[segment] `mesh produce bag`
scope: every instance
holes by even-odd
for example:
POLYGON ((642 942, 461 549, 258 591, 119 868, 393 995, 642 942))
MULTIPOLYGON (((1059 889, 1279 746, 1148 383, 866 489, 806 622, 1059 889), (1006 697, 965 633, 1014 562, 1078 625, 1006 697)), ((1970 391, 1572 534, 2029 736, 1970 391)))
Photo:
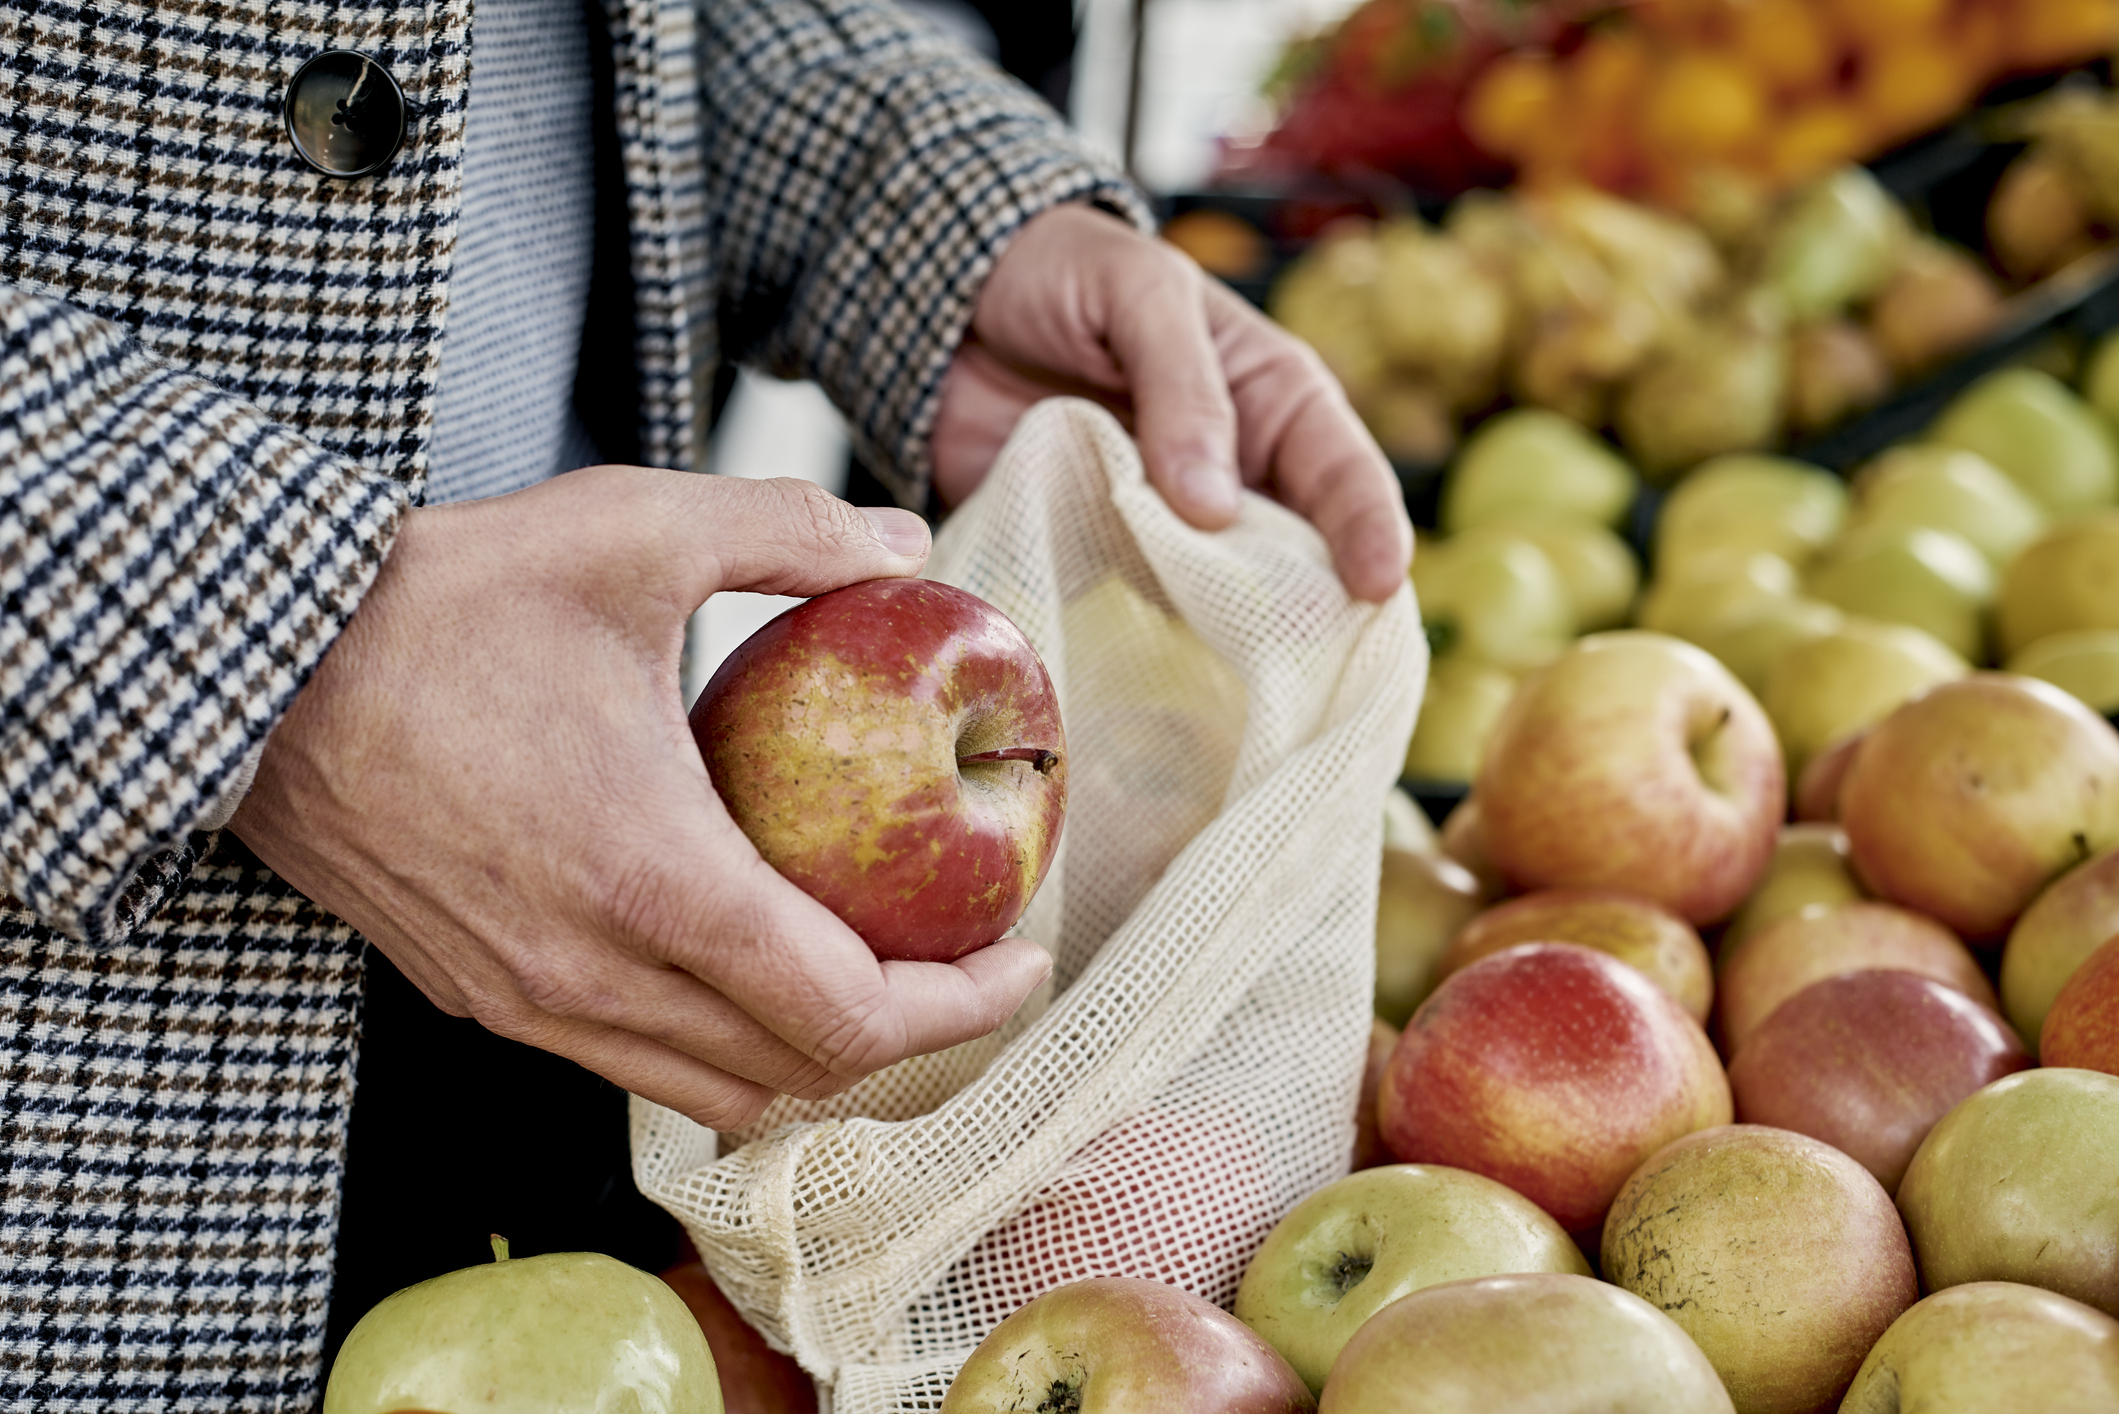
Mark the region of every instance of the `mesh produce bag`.
POLYGON ((1270 1225, 1299 1199, 1346 1170, 1369 1023, 1383 798, 1401 760, 1425 677, 1426 651, 1409 590, 1377 608, 1346 598, 1318 532, 1278 505, 1248 495, 1237 526, 1209 535, 1184 526, 1149 485, 1131 441, 1106 411, 1060 399, 1026 415, 982 488, 942 529, 928 572, 996 603, 1037 645, 1059 690, 1070 752, 1068 813, 1058 860, 1018 930, 1054 951, 1053 981, 993 1037, 897 1065, 826 1101, 779 1100, 748 1130, 719 1135, 635 1098, 632 1155, 640 1189, 682 1219, 712 1272, 745 1316, 814 1375, 832 1414, 934 1410, 965 1357, 998 1322, 1041 1290, 1090 1275, 1167 1279, 1223 1305, 1270 1225))

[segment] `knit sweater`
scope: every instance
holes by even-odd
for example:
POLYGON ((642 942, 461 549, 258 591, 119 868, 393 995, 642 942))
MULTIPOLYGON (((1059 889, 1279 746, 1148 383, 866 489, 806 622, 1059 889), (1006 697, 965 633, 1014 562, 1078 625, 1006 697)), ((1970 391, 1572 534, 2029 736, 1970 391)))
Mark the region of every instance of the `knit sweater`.
MULTIPOLYGON (((15 1, 0 11, 0 781, 0 1227, 0 1407, 46 1410, 312 1410, 359 1019, 359 939, 240 851, 194 831, 348 621, 425 481, 458 229, 471 12, 470 0, 15 1), (411 108, 405 147, 380 174, 338 181, 302 165, 278 116, 289 76, 316 51, 355 48, 389 67, 411 108)), ((922 494, 938 385, 990 262, 1024 219, 1061 200, 1132 201, 1118 178, 1075 148, 1036 99, 870 0, 606 0, 629 232, 639 459, 677 468, 691 463, 695 385, 724 357, 818 380, 845 411, 863 453, 909 500, 922 494)))

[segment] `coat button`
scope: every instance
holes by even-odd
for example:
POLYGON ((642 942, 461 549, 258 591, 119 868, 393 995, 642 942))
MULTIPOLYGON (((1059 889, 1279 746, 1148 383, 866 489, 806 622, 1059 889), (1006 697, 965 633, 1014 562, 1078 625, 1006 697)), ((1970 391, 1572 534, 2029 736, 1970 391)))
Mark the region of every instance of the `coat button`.
POLYGON ((386 167, 402 144, 406 127, 406 103, 400 88, 385 66, 361 52, 329 49, 306 60, 289 81, 283 108, 284 123, 294 148, 309 165, 327 176, 357 179, 386 167))

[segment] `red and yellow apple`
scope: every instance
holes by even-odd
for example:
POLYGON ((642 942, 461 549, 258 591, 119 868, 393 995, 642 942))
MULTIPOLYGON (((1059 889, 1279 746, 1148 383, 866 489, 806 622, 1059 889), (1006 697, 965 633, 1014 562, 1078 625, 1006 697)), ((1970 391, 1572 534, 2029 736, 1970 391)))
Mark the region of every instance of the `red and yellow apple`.
POLYGON ((1518 946, 1473 963, 1444 981, 1410 1021, 1391 1059, 1378 1096, 1379 1127, 1386 1146, 1399 1160, 1459 1167, 1495 1179, 1532 1199, 1571 1232, 1593 1228, 1625 1178, 1647 1155, 1685 1133, 1729 1121, 1732 1106, 1726 1078, 1705 1034, 1670 996, 1636 970, 1603 953, 1563 943, 1518 946))
POLYGON ((1585 637, 1520 686, 1489 744, 1477 785, 1486 848, 1506 879, 1521 888, 1598 887, 1621 889, 1661 904, 1695 924, 1719 920, 1738 904, 1764 871, 1782 817, 1786 787, 1779 747, 1764 713, 1740 683, 1704 651, 1670 637, 1646 632, 1616 632, 1585 637))
POLYGON ((1661 906, 1618 890, 1577 888, 1544 890, 1507 901, 1476 915, 1456 932, 1436 965, 1437 981, 1484 957, 1519 944, 1534 942, 1571 943, 1604 952, 1640 970, 1672 996, 1698 1023, 1705 1024, 1712 998, 1712 967, 1703 943, 1691 925, 1661 906))
POLYGON ((998 610, 963 590, 923 579, 872 580, 813 598, 775 618, 737 648, 714 674, 691 713, 691 726, 714 784, 731 815, 767 863, 832 910, 884 958, 949 961, 999 939, 1028 906, 1057 849, 1065 809, 1066 747, 1052 681, 1028 639, 998 610))
POLYGON ((2009 1282, 1977 1282, 1951 1287, 1928 1296, 1899 1317, 1866 1356, 1840 1408, 1847 1414, 2030 1414, 2119 1409, 2119 1322, 2081 1303, 2035 1287, 2009 1282))
POLYGON ((1756 1028, 1728 1068, 1737 1119, 1805 1134, 1841 1150, 1868 1169, 1887 1192, 1895 1192, 1912 1156, 1933 1125, 1965 1096, 2032 1063, 2012 1029, 1999 1015, 1949 986, 1908 971, 1859 971, 1813 983, 1783 1002, 1756 1028))
POLYGON ((1893 712, 1866 738, 1840 790, 1840 810, 1856 870, 1874 893, 1930 915, 1968 939, 1999 939, 2045 886, 2065 870, 2119 843, 2119 732, 2076 699, 2041 680, 1984 672, 1936 687, 1893 712))
POLYGON ((1400 1029, 1378 1018, 1373 1018, 1361 1082, 1356 1101, 1356 1130, 1350 1170, 1359 1171, 1390 1162, 1390 1156, 1381 1139, 1377 1119, 1377 1100, 1383 1076, 1400 1035, 1400 1029))
POLYGON ((2051 1066, 2081 1068, 2119 1076, 2119 935, 2113 936, 2080 966, 2062 989, 2044 1020, 2039 1042, 2041 1063, 2051 1066))

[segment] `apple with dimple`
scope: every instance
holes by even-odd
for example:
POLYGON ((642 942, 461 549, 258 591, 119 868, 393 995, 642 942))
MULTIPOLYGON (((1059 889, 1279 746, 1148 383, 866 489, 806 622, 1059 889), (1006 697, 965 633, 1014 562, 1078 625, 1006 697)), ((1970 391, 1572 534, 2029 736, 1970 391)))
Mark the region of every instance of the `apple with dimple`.
POLYGON ((606 1255, 569 1252, 510 1260, 504 1239, 494 1237, 495 1262, 434 1277, 386 1297, 356 1323, 333 1365, 323 1401, 323 1414, 396 1414, 400 1411, 536 1411, 540 1414, 598 1414, 619 1407, 645 1414, 722 1414, 724 1407, 710 1344, 682 1298, 661 1280, 606 1255))
POLYGON ((1059 839, 1066 799, 1066 745, 1053 683, 1028 638, 998 610, 966 591, 928 580, 892 579, 865 582, 821 595, 784 612, 739 646, 714 674, 691 713, 691 727, 723 803, 765 861, 844 920, 882 958, 949 962, 999 939, 1019 918, 1050 867, 1059 839))
POLYGON ((1477 784, 1486 847, 1505 878, 1524 888, 1591 886, 1621 889, 1663 905, 1694 924, 1719 920, 1739 903, 1765 869, 1784 809, 1785 783, 1781 754, 1766 716, 1742 685, 1708 653, 1665 635, 1634 631, 1587 636, 1521 685, 1491 738, 1477 784))
POLYGON ((1784 1003, 1812 984, 1846 973, 1877 969, 1913 972, 1938 981, 1991 1008, 1996 1000, 1976 960, 1955 936, 1932 919, 1889 904, 1859 900, 1789 917, 1744 937, 1725 958, 1719 982, 1718 1005, 1725 1048, 1733 1058, 1741 1053, 1749 1037, 1784 1003))
POLYGON ((1873 970, 1849 973, 1814 983, 1783 1002, 1753 1033, 1728 1067, 1738 1120, 1799 1132, 1840 1149, 1868 1169, 1887 1192, 1895 1192, 1911 1158, 1930 1129, 1960 1100, 1993 1081, 2032 1064, 2013 1029, 1994 1011, 1940 982, 1908 972, 1873 970))
POLYGON ((1042 1409, 1069 1414, 1129 1414, 1142 1409, 1177 1414, 1294 1414, 1315 1408, 1309 1390, 1281 1356, 1235 1317, 1178 1287, 1145 1279, 1108 1277, 1081 1281, 1041 1294, 1001 1322, 965 1362, 942 1401, 940 1414, 991 1414, 1042 1409))
POLYGON ((1677 1414, 1730 1414, 1731 1404, 1711 1364, 1680 1327, 1639 1297, 1593 1278, 1563 1272, 1503 1275, 1432 1285, 1395 1301, 1363 1325, 1343 1350, 1324 1387, 1319 1414, 1516 1414, 1603 1414, 1619 1410, 1677 1414))
POLYGON ((2090 956, 2065 984, 2045 1018, 2039 1040, 2041 1060, 2045 1065, 2086 1069, 2119 1076, 2119 935, 2115 935, 2090 956))
POLYGON ((1692 926, 1661 906, 1615 889, 1552 889, 1528 894, 1487 909, 1462 926, 1444 949, 1436 968, 1438 981, 1477 960, 1518 944, 1537 942, 1572 943, 1606 953, 1640 970, 1678 1001, 1697 1023, 1705 1024, 1712 998, 1712 969, 1705 947, 1692 926))
POLYGON ((1602 952, 1567 944, 1529 944, 1481 959, 1446 979, 1409 1022, 1390 1061, 1378 1097, 1379 1127, 1387 1148, 1402 1161, 1460 1167, 1507 1184, 1542 1207, 1571 1232, 1593 1228, 1632 1168, 1661 1146, 1693 1130, 1729 1122, 1732 1105, 1726 1077, 1705 1034, 1670 996, 1635 969, 1602 952))
POLYGON ((1980 1282, 1951 1287, 1927 1297, 1902 1314, 1870 1351, 1840 1406, 1839 1414, 2030 1414, 2119 1409, 2119 1322, 2081 1303, 2035 1287, 2011 1282, 1980 1282))
POLYGON ((2045 886, 2065 870, 2119 843, 2119 732, 2073 697, 2039 680, 2001 673, 1983 673, 1938 686, 1896 710, 1870 733, 1850 767, 1838 799, 1855 869, 1874 893, 1928 914, 1969 939, 1999 939, 2045 886))
POLYGON ((1444 1282, 1516 1272, 1591 1272, 1575 1244, 1553 1219, 1529 1200, 1498 1182, 1459 1169, 1421 1165, 1392 1165, 1352 1174, 1309 1195, 1278 1223, 1249 1263, 1235 1299, 1234 1314, 1281 1352, 1313 1391, 1320 1389, 1340 1350, 1360 1326, 1386 1306, 1413 1291, 1444 1282))

